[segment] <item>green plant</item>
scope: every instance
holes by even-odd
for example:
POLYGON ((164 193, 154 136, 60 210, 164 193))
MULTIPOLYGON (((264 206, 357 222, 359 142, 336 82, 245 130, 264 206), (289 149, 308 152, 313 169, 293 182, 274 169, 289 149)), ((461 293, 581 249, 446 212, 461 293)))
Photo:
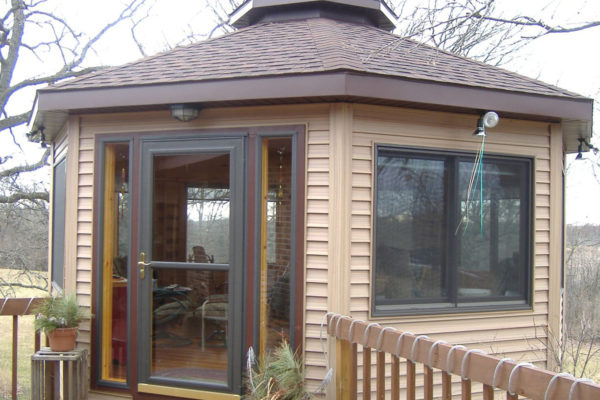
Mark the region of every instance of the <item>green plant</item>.
POLYGON ((250 400, 299 400, 312 399, 312 397, 306 388, 305 383, 304 363, 301 357, 294 353, 287 342, 284 339, 279 346, 259 361, 256 370, 251 367, 248 371, 249 376, 246 380, 247 392, 245 399, 250 400))
POLYGON ((36 310, 35 328, 37 332, 42 331, 48 333, 58 328, 70 328, 77 327, 82 321, 88 317, 88 313, 80 307, 74 295, 69 295, 65 296, 52 296, 47 298, 36 310))

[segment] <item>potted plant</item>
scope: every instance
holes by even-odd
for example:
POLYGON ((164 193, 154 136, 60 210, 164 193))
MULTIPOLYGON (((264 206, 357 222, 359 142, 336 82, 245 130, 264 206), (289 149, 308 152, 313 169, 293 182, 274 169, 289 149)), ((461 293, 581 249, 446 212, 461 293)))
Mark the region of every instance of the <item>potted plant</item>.
POLYGON ((51 350, 59 352, 66 351, 70 351, 74 349, 79 324, 88 317, 88 313, 78 305, 75 295, 64 295, 48 297, 37 309, 35 324, 36 331, 43 331, 49 339, 51 350))

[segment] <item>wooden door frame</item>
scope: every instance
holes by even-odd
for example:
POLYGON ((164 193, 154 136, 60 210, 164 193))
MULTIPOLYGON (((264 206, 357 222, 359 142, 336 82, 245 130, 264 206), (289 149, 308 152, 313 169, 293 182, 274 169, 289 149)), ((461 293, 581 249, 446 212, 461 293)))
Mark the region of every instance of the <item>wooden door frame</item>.
MULTIPOLYGON (((245 293, 242 312, 243 333, 242 338, 244 355, 249 346, 255 344, 257 322, 254 317, 256 300, 254 275, 256 271, 255 267, 257 239, 253 229, 257 226, 256 197, 261 195, 256 191, 257 167, 258 163, 260 139, 267 136, 276 137, 292 136, 294 140, 293 165, 295 169, 295 197, 294 258, 296 266, 293 293, 293 328, 294 346, 297 351, 303 352, 304 292, 304 278, 305 256, 304 251, 305 227, 306 137, 306 125, 287 125, 281 126, 228 129, 207 129, 153 132, 130 132, 96 135, 94 143, 94 187, 93 202, 94 210, 92 250, 92 280, 91 300, 92 312, 96 316, 91 325, 91 388, 97 390, 110 390, 133 395, 137 399, 160 399, 165 397, 137 392, 137 346, 127 346, 127 382, 123 384, 100 380, 98 362, 101 349, 98 332, 100 325, 98 316, 100 293, 99 283, 101 259, 99 235, 102 231, 102 180, 104 163, 102 157, 105 144, 115 142, 130 142, 130 175, 129 180, 131 204, 140 204, 140 187, 134 182, 140 178, 141 154, 140 142, 142 138, 184 138, 188 137, 219 138, 226 136, 237 136, 246 137, 244 168, 245 206, 243 211, 245 215, 244 244, 245 250, 243 274, 245 293)), ((131 285, 128 292, 128 338, 138 338, 138 331, 136 321, 138 311, 136 302, 130 300, 138 298, 137 271, 133 262, 133 256, 139 254, 138 239, 139 215, 130 210, 130 255, 128 259, 128 272, 135 284, 131 285)))
POLYGON ((270 138, 281 138, 290 137, 292 141, 292 183, 293 187, 292 210, 293 219, 292 228, 292 255, 294 263, 294 272, 290 283, 292 290, 290 302, 291 308, 290 319, 292 327, 290 331, 293 348, 301 355, 303 348, 304 297, 304 277, 305 255, 304 247, 305 229, 305 219, 306 129, 305 125, 276 126, 251 128, 249 133, 248 156, 248 186, 247 197, 248 201, 247 214, 248 223, 246 237, 250 239, 247 243, 246 308, 245 312, 246 318, 246 352, 251 345, 258 350, 259 338, 259 301, 261 242, 261 211, 262 140, 270 138))

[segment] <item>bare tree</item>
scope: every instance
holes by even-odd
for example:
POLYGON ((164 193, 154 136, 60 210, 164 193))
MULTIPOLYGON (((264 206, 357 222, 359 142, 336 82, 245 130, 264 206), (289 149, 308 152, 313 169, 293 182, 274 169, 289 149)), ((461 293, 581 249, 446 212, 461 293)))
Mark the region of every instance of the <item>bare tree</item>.
MULTIPOLYGON (((128 0, 114 16, 95 32, 90 35, 77 30, 66 18, 53 8, 56 3, 46 0, 4 0, 0 8, 0 140, 10 139, 20 151, 13 154, 0 153, 0 267, 20 271, 8 278, 0 274, 0 295, 10 295, 15 286, 28 287, 45 286, 44 277, 37 277, 31 272, 45 269, 47 254, 47 228, 49 195, 47 185, 40 175, 48 175, 47 169, 50 152, 48 148, 39 150, 39 158, 34 162, 22 161, 32 159, 32 154, 25 155, 21 144, 25 138, 24 125, 30 120, 35 88, 95 71, 96 67, 89 67, 87 61, 96 44, 110 31, 121 24, 130 23, 132 38, 136 40, 135 29, 148 14, 150 0, 128 0)), ((27 133, 29 140, 39 142, 45 147, 44 131, 27 133)))
POLYGON ((564 329, 561 335, 555 332, 547 332, 547 338, 551 356, 560 371, 567 372, 575 376, 596 379, 600 379, 600 311, 597 306, 600 298, 600 226, 595 225, 567 226, 565 301, 565 314, 564 329))

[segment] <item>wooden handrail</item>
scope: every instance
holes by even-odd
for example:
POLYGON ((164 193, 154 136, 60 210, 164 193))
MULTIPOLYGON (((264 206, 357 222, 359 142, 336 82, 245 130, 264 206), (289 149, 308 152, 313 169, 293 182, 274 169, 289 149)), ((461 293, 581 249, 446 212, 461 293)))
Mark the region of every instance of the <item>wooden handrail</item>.
MULTIPOLYGON (((12 329, 12 370, 11 385, 12 399, 17 399, 17 387, 18 353, 18 320, 19 316, 28 315, 32 315, 37 306, 44 300, 41 298, 2 298, 0 301, 0 316, 12 316, 13 320, 12 329)), ((40 349, 40 335, 36 332, 34 336, 34 346, 36 352, 40 349)))
POLYGON ((385 358, 387 353, 391 359, 391 399, 399 399, 399 359, 405 359, 407 363, 407 381, 406 385, 407 399, 415 399, 416 393, 415 364, 419 363, 424 365, 424 399, 433 399, 433 369, 442 370, 442 399, 452 399, 451 375, 461 376, 462 399, 471 399, 471 382, 483 383, 483 400, 493 400, 494 390, 498 389, 507 392, 506 399, 516 399, 520 396, 542 400, 548 395, 548 399, 590 400, 600 398, 600 385, 587 381, 578 380, 571 376, 556 373, 525 363, 521 363, 488 355, 480 351, 433 340, 423 335, 417 335, 396 330, 330 313, 327 317, 327 333, 336 339, 336 391, 338 399, 355 399, 357 395, 357 347, 361 344, 363 351, 363 398, 368 399, 371 395, 371 351, 377 352, 376 399, 384 399, 383 389, 385 380, 385 358))

